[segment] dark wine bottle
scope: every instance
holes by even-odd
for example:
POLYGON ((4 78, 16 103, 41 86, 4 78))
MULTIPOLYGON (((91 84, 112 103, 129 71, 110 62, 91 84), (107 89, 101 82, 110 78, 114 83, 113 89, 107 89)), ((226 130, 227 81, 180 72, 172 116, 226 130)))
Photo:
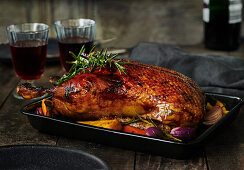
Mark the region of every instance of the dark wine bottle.
POLYGON ((210 49, 217 50, 221 50, 230 51, 238 49, 240 42, 241 25, 242 17, 242 4, 241 0, 204 0, 203 14, 204 28, 204 41, 205 47, 210 49))

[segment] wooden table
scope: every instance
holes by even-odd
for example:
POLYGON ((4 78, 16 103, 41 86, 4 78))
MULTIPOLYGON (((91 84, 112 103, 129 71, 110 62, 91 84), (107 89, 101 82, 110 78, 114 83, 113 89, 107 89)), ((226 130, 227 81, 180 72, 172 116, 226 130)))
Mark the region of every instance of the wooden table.
MULTIPOLYGON (((184 160, 179 160, 167 158, 160 156, 127 150, 89 142, 41 133, 32 127, 26 117, 20 113, 20 108, 30 102, 28 101, 15 99, 13 93, 18 82, 19 81, 10 65, 0 64, 0 86, 2 90, 0 92, 0 146, 11 145, 28 145, 33 144, 52 145, 71 148, 85 151, 97 156, 106 162, 113 169, 120 169, 130 170, 134 169, 138 170, 145 169, 220 169, 231 169, 235 170, 240 169, 244 169, 244 107, 242 107, 240 113, 234 122, 227 127, 206 145, 203 152, 196 155, 190 159, 184 160)), ((61 74, 61 69, 59 65, 47 65, 44 77, 37 83, 47 85, 48 83, 48 77, 55 74, 61 74)), ((188 46, 182 48, 188 51, 203 53, 212 53, 213 51, 207 51, 201 46, 188 46)), ((230 55, 232 54, 238 57, 243 56, 243 47, 239 51, 232 53, 220 53, 223 54, 230 55)))

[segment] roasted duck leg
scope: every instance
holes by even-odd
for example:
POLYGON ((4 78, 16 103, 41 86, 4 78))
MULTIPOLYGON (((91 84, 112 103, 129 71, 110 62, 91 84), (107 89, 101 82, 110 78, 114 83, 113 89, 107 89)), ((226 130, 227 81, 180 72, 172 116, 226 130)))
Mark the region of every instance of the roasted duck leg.
MULTIPOLYGON (((200 122, 204 115, 205 111, 205 97, 199 86, 191 79, 177 72, 168 69, 130 61, 126 60, 127 64, 123 66, 126 67, 126 74, 120 74, 116 68, 107 66, 107 67, 101 69, 97 68, 91 74, 88 69, 85 73, 81 72, 67 81, 51 89, 41 90, 35 94, 50 93, 53 95, 52 101, 53 100, 56 110, 63 115, 80 120, 93 120, 108 116, 127 116, 132 117, 138 114, 145 118, 149 118, 160 122, 166 124, 181 126, 195 126, 200 122)), ((29 93, 34 93, 34 89, 22 87, 20 85, 18 93, 24 97, 29 93)))

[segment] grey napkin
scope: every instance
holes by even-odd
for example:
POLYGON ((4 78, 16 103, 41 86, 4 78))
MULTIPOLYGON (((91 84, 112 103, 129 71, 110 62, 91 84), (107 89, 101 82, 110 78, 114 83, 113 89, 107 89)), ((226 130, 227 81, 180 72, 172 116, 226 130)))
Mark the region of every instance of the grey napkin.
POLYGON ((175 47, 168 45, 152 43, 141 43, 131 50, 130 60, 136 61, 148 64, 164 67, 180 72, 196 81, 204 91, 221 93, 229 95, 238 96, 244 99, 244 59, 238 58, 231 56, 205 55, 194 54, 185 52, 175 47))

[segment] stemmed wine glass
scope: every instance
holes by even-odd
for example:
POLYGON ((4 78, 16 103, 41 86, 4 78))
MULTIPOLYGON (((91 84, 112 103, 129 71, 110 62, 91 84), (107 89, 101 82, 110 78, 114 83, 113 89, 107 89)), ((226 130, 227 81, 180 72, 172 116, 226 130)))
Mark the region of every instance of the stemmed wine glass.
MULTIPOLYGON (((41 23, 23 23, 25 24, 11 25, 7 27, 7 34, 9 42, 12 61, 14 69, 17 75, 21 79, 20 83, 29 83, 33 86, 34 80, 39 79, 43 75, 45 66, 47 50, 49 27, 48 25, 41 23)), ((14 93, 14 97, 19 99, 23 98, 16 93, 14 93)))

